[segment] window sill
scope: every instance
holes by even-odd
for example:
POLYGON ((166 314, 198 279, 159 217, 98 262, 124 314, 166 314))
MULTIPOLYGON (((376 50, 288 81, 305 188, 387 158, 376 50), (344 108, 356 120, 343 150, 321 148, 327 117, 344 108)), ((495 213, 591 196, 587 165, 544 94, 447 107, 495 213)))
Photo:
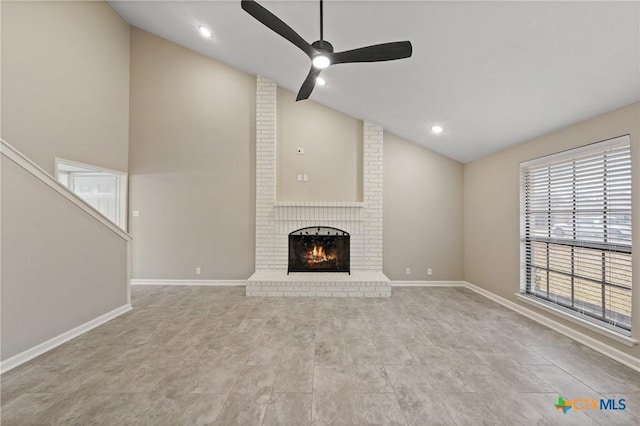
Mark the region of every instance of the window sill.
POLYGON ((534 296, 530 296, 516 292, 515 296, 521 301, 561 317, 573 323, 580 325, 593 331, 631 347, 639 343, 636 339, 630 337, 586 319, 580 318, 567 311, 552 304, 539 300, 534 296))

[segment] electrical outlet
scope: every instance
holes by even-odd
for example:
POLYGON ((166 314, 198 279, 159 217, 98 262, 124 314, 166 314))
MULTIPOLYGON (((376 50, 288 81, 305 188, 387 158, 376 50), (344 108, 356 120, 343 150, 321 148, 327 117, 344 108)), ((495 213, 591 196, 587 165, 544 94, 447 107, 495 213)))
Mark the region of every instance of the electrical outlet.
POLYGON ((303 181, 306 182, 308 181, 308 174, 304 174, 303 177, 303 181))
POLYGON ((432 275, 432 268, 428 268, 427 271, 427 275, 430 276, 432 275))
POLYGON ((200 275, 201 273, 201 269, 200 267, 196 267, 196 275, 200 275))
POLYGON ((302 181, 302 174, 297 174, 297 181, 300 182, 302 181))
POLYGON ((297 150, 297 155, 304 155, 304 148, 302 147, 298 147, 297 150))
POLYGON ((410 267, 406 267, 406 275, 410 275, 411 273, 411 269, 410 267))

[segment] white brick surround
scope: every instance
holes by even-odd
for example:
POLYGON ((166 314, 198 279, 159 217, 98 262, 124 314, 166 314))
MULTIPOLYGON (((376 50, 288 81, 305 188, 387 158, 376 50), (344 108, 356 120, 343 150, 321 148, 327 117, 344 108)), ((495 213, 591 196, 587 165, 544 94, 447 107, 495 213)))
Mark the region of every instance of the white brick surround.
POLYGON ((383 250, 383 129, 375 124, 364 121, 363 168, 363 202, 276 202, 276 84, 258 75, 257 80, 256 107, 256 272, 247 282, 246 296, 330 296, 334 297, 361 296, 391 296, 391 287, 388 279, 382 272, 383 250), (338 228, 350 234, 350 244, 351 276, 344 274, 310 273, 286 275, 288 259, 288 235, 295 230, 311 226, 325 226, 338 228))
POLYGON ((364 243, 367 248, 364 258, 364 269, 382 271, 383 267, 383 130, 381 126, 365 121, 363 132, 364 141, 363 152, 363 164, 364 224, 363 228, 364 243))
POLYGON ((315 203, 309 202, 276 202, 274 206, 275 216, 274 231, 274 241, 275 241, 273 270, 287 270, 288 256, 288 235, 292 232, 302 228, 316 226, 327 226, 343 230, 350 234, 350 258, 352 270, 368 270, 365 265, 364 212, 363 203, 333 202, 334 203, 320 202, 315 203))
POLYGON ((257 80, 256 107, 256 241, 255 262, 256 271, 273 269, 274 265, 274 223, 275 215, 274 208, 276 184, 276 101, 277 87, 275 83, 258 75, 257 80))

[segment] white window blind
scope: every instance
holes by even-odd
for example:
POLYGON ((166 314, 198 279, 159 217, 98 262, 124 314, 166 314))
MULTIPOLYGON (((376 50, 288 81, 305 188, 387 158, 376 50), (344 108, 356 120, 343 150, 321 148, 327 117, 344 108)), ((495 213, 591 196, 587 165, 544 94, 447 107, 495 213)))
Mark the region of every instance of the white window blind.
POLYGON ((623 334, 629 335, 631 328, 632 257, 631 216, 631 158, 629 137, 625 136, 521 164, 521 196, 522 292, 571 311, 576 315, 604 324, 623 334))

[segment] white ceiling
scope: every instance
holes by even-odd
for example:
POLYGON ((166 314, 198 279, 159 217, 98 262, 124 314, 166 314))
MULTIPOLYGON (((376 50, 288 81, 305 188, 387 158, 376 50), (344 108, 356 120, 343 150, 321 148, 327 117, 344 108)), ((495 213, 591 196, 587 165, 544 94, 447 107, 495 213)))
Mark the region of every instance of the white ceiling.
MULTIPOLYGON (((402 137, 462 162, 470 161, 538 136, 640 100, 640 2, 520 2, 346 1, 326 0, 324 6, 324 36, 338 51, 391 41, 410 40, 413 45, 413 58, 374 64, 346 64, 333 66, 322 73, 328 85, 314 89, 311 99, 357 118, 369 120, 402 137), (443 124, 445 131, 442 135, 431 135, 430 128, 433 123, 443 124)), ((310 62, 304 53, 243 11, 237 0, 181 2, 159 1, 110 1, 111 6, 131 24, 249 73, 262 75, 296 93, 309 72, 310 62), (213 30, 213 39, 203 39, 196 30, 200 24, 213 30)), ((311 43, 319 38, 319 3, 315 1, 263 1, 258 1, 311 43)))

